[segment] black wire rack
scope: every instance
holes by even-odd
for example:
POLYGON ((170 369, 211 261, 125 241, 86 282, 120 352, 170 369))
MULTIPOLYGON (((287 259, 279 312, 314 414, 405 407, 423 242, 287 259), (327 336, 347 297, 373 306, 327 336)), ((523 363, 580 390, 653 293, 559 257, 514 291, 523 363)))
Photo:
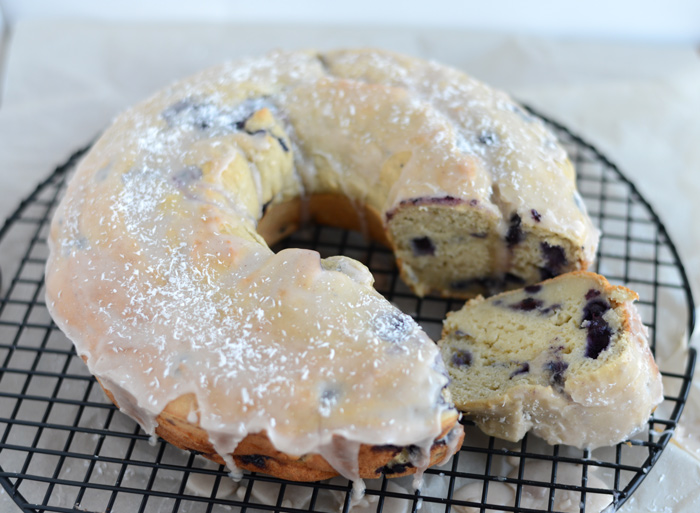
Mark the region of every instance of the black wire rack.
MULTIPOLYGON (((81 150, 40 184, 0 229, 5 279, 0 301, 0 483, 22 512, 154 512, 191 513, 267 511, 291 512, 347 512, 350 508, 351 484, 342 478, 316 483, 293 483, 256 473, 246 473, 240 483, 232 483, 224 468, 148 436, 109 402, 68 341, 51 320, 45 305, 43 279, 50 217, 65 186, 67 176, 85 150, 81 150)), ((532 435, 515 444, 484 436, 471 422, 463 421, 467 434, 463 448, 445 465, 427 470, 421 491, 412 491, 409 478, 368 480, 365 499, 353 511, 385 513, 500 511, 526 512, 557 511, 598 512, 610 503, 617 510, 640 485, 669 442, 686 402, 695 362, 695 351, 687 351, 678 369, 663 369, 666 394, 644 433, 614 447, 592 451, 547 445, 532 435)), ((650 331, 652 348, 689 336, 694 326, 694 304, 685 271, 661 221, 630 181, 602 154, 561 125, 545 120, 567 148, 578 172, 578 186, 594 221, 603 231, 596 268, 612 282, 627 285, 640 293, 639 310, 650 331)), ((282 245, 317 249, 323 256, 344 254, 364 262, 375 275, 377 290, 418 321, 435 340, 446 312, 460 308, 461 302, 434 297, 416 298, 399 279, 391 252, 356 233, 313 225, 291 236, 282 245)))

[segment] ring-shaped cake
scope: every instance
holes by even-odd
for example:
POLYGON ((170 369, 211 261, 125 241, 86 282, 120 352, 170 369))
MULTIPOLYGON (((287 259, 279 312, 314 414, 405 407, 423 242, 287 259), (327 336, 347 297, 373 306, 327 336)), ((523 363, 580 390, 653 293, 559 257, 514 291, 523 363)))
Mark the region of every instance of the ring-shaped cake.
POLYGON ((459 445, 464 434, 446 388, 448 379, 437 348, 410 317, 401 312, 372 289, 373 277, 363 265, 344 256, 321 259, 317 252, 290 248, 274 254, 270 246, 308 220, 361 230, 394 249, 404 279, 419 296, 431 292, 460 297, 509 289, 589 265, 599 238, 576 191, 574 170, 552 133, 508 97, 447 66, 375 50, 279 53, 213 68, 171 86, 119 116, 80 163, 53 220, 47 269, 47 303, 52 315, 114 402, 150 433, 228 465, 297 480, 319 480, 339 473, 351 479, 411 473, 447 458, 459 445))

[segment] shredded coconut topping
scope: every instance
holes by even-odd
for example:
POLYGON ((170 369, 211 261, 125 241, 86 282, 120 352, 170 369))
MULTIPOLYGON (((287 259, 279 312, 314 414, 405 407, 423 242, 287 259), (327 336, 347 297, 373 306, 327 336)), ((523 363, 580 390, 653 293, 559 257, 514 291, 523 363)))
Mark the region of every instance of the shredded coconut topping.
MULTIPOLYGON (((318 452, 347 477, 356 478, 356 467, 342 467, 360 443, 429 446, 442 431, 444 414, 452 409, 440 396, 447 382, 436 347, 408 316, 401 314, 372 288, 369 272, 360 264, 329 259, 325 264, 315 252, 293 248, 274 254, 256 232, 256 224, 268 204, 315 192, 339 192, 385 213, 407 198, 443 196, 482 198, 486 207, 506 212, 519 196, 540 213, 554 208, 547 199, 575 194, 563 151, 546 129, 506 97, 447 67, 377 52, 337 52, 320 58, 312 53, 277 53, 211 69, 173 85, 119 117, 80 164, 54 220, 47 274, 48 303, 55 320, 74 342, 79 353, 123 408, 153 434, 156 416, 173 400, 190 393, 196 398, 196 410, 186 414, 208 432, 211 443, 234 471, 230 454, 246 435, 264 431, 277 449, 295 455, 318 452), (376 173, 387 156, 404 151, 412 155, 398 177, 376 173), (336 451, 331 443, 336 434, 348 443, 336 451), (541 162, 536 174, 530 162, 541 162)), ((556 215, 560 228, 583 239, 588 220, 572 199, 556 215)))

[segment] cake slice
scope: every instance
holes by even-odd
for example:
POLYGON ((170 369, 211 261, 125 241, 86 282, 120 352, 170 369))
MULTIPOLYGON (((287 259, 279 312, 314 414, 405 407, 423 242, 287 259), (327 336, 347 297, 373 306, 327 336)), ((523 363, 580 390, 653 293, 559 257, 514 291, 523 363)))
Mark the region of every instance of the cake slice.
POLYGON ((518 441, 530 430, 551 444, 565 444, 589 449, 616 444, 644 426, 655 407, 663 400, 661 377, 648 345, 647 332, 633 303, 639 296, 625 287, 611 285, 603 276, 587 272, 574 272, 514 291, 487 298, 479 297, 467 302, 461 310, 449 314, 445 322, 440 348, 451 377, 450 387, 455 404, 487 434, 512 441, 518 441))

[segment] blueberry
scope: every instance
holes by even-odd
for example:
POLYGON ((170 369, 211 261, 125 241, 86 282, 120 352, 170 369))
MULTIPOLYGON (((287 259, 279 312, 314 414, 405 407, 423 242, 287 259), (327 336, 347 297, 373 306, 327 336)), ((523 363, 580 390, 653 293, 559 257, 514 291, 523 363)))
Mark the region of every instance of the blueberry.
POLYGON ((415 330, 416 324, 411 317, 400 312, 391 312, 381 314, 374 318, 373 323, 374 330, 377 336, 383 340, 394 343, 402 343, 415 330))
POLYGON ((488 146, 492 146, 498 142, 498 138, 496 134, 492 132, 488 131, 482 131, 478 138, 479 143, 488 146))
POLYGON ((385 444, 381 445, 372 445, 370 449, 374 452, 379 452, 390 451, 394 453, 395 454, 399 452, 401 452, 402 448, 398 446, 389 444, 385 444))
POLYGON ((467 367, 471 366, 473 359, 472 353, 470 351, 462 349, 457 351, 452 355, 451 360, 452 365, 458 367, 467 367))
POLYGON ((599 299, 589 301, 585 306, 583 312, 583 321, 590 321, 601 318, 604 314, 604 313, 610 309, 610 306, 605 300, 599 299))
POLYGON ((551 245, 546 242, 542 242, 540 246, 546 265, 540 268, 540 272, 542 279, 548 279, 560 274, 564 266, 568 263, 564 249, 560 246, 556 245, 551 245))
POLYGON ((187 166, 172 176, 172 179, 178 187, 185 187, 198 180, 202 178, 203 174, 202 169, 196 166, 187 166))
POLYGON ((554 388, 561 392, 564 386, 565 380, 563 375, 569 364, 559 359, 548 362, 545 364, 544 369, 551 373, 550 382, 554 388))
MULTIPOLYGON (((582 324, 587 322, 585 328, 587 331, 587 344, 585 352, 585 356, 596 360, 600 353, 609 347, 610 342, 612 335, 612 330, 607 322, 603 317, 605 313, 610 309, 609 303, 602 299, 591 299, 585 306, 583 312, 582 324)), ((599 296, 600 292, 590 289, 585 297, 591 296, 591 298, 599 296)))
POLYGON ((541 220, 541 214, 535 209, 531 209, 531 215, 534 220, 539 223, 541 220))
POLYGON ((414 467, 413 463, 408 462, 404 463, 397 464, 384 466, 377 469, 376 472, 386 475, 390 475, 403 473, 409 469, 414 467))
POLYGON ((435 247, 432 241, 429 237, 425 236, 411 239, 410 243, 412 251, 414 256, 433 256, 435 253, 435 247))
POLYGON ((181 113, 191 108, 192 108, 193 102, 189 99, 183 99, 170 106, 163 111, 162 111, 161 115, 170 126, 174 125, 177 118, 181 113))
POLYGON ((509 228, 506 235, 505 239, 509 248, 517 244, 523 240, 524 234, 521 228, 521 217, 516 213, 511 216, 509 228))
POLYGON ((333 402, 337 400, 340 395, 340 391, 335 387, 332 386, 324 389, 321 395, 321 401, 333 402))
POLYGON ((161 114, 169 126, 192 126, 200 130, 206 130, 212 127, 221 114, 213 104, 207 103, 197 103, 190 99, 184 99, 177 102, 164 110, 161 114))
POLYGON ((530 285, 524 288, 525 292, 532 294, 538 293, 542 288, 542 286, 538 284, 533 284, 535 285, 530 285))
POLYGON ((240 463, 245 464, 249 464, 254 466, 260 469, 266 469, 266 460, 271 458, 268 456, 256 454, 252 454, 250 455, 246 455, 236 456, 240 463))
POLYGON ((586 293, 585 298, 586 300, 590 300, 596 297, 600 296, 601 292, 599 290, 593 289, 591 289, 586 293))
POLYGON ((319 413, 324 417, 329 417, 333 408, 337 404, 338 400, 341 395, 341 391, 338 385, 328 385, 322 392, 320 396, 319 403, 319 413))
POLYGON ((612 330, 606 321, 601 318, 592 320, 587 326, 587 343, 585 352, 585 356, 593 359, 597 359, 601 352, 605 350, 609 347, 612 335, 612 330))
POLYGON ((414 461, 418 460, 418 459, 422 458, 423 454, 423 453, 420 447, 416 445, 410 445, 406 447, 406 448, 408 455, 409 460, 414 461))
POLYGON ((548 307, 539 310, 543 314, 548 314, 557 310, 561 309, 561 304, 555 303, 557 304, 553 304, 548 307))
POLYGON ((524 363, 519 364, 518 368, 511 373, 509 378, 511 379, 516 376, 521 374, 525 374, 529 372, 530 368, 529 367, 529 363, 526 362, 524 363))
POLYGON ((509 305, 510 309, 523 311, 528 312, 536 309, 540 309, 543 305, 542 301, 531 297, 527 297, 520 302, 513 304, 509 305))

